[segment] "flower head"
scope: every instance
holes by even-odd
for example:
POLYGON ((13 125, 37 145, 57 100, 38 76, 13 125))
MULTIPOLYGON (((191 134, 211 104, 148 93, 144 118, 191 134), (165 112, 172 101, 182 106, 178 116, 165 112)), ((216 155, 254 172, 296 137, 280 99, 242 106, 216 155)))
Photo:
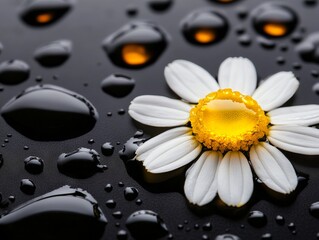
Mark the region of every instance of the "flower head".
POLYGON ((276 192, 287 194, 295 190, 297 183, 297 176, 291 163, 277 147, 291 152, 309 155, 319 155, 319 129, 308 126, 319 124, 319 105, 307 105, 278 108, 291 98, 298 88, 299 83, 292 72, 280 72, 269 77, 256 90, 257 76, 255 68, 252 62, 244 57, 226 59, 220 66, 218 74, 218 82, 205 70, 196 64, 183 60, 176 60, 165 68, 165 74, 166 80, 171 89, 184 100, 176 100, 165 97, 145 95, 134 98, 129 108, 129 113, 132 118, 144 124, 157 127, 175 127, 147 141, 136 150, 136 159, 142 162, 148 171, 155 174, 172 171, 196 160, 186 173, 186 178, 184 187, 185 195, 191 203, 201 206, 206 204, 213 200, 217 193, 223 202, 230 206, 240 207, 249 201, 253 190, 253 180, 251 168, 265 185, 276 192), (183 126, 190 122, 190 127, 183 126))

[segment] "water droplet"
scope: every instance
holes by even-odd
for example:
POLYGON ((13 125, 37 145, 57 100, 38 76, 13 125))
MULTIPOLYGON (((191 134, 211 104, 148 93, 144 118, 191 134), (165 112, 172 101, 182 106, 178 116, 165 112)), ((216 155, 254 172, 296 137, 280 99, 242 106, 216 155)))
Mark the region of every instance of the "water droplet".
POLYGON ((133 22, 124 26, 120 29, 108 37, 103 41, 102 45, 107 54, 115 65, 128 68, 140 68, 145 67, 155 62, 160 56, 165 49, 167 45, 168 39, 167 34, 158 26, 149 22, 137 21, 139 22, 133 22))
POLYGON ((298 70, 302 68, 302 65, 298 62, 294 62, 292 65, 292 67, 296 70, 298 70))
POLYGON ((309 6, 313 6, 317 4, 317 0, 304 0, 305 5, 309 6))
POLYGON ((124 115, 126 111, 124 111, 126 110, 122 108, 118 110, 118 114, 120 115, 124 115))
POLYGON ((302 41, 303 37, 303 33, 299 32, 295 32, 293 35, 292 33, 291 40, 293 43, 298 43, 302 41))
POLYGON ((209 236, 205 234, 203 234, 201 239, 204 240, 209 240, 209 236))
POLYGON ((90 144, 94 144, 95 142, 95 140, 93 139, 89 139, 88 142, 90 144))
POLYGON ((3 62, 0 65, 0 82, 4 84, 11 85, 18 84, 28 79, 30 74, 30 68, 28 64, 20 60, 11 60, 3 62))
POLYGON ((117 97, 124 97, 128 95, 133 89, 135 85, 135 81, 134 79, 124 75, 120 74, 112 74, 103 80, 101 84, 102 90, 106 93, 112 96, 117 97))
POLYGON ((184 225, 182 224, 178 224, 177 227, 180 231, 181 230, 184 228, 184 225))
POLYGON ((240 237, 236 236, 237 235, 230 234, 226 233, 228 234, 224 234, 216 236, 215 240, 241 240, 240 237))
POLYGON ((238 39, 239 43, 244 46, 250 46, 252 42, 251 37, 247 34, 243 34, 239 36, 238 39))
POLYGON ((111 117, 109 116, 112 116, 112 112, 108 112, 107 115, 107 116, 111 117))
POLYGON ((301 58, 305 61, 310 62, 319 63, 319 32, 315 32, 315 33, 310 34, 307 38, 298 45, 297 44, 296 50, 299 54, 301 58))
POLYGON ((116 211, 112 213, 112 216, 117 219, 121 219, 123 215, 121 211, 116 211))
POLYGON ((205 223, 202 228, 204 231, 211 231, 212 230, 212 226, 211 222, 207 222, 209 223, 205 223))
POLYGON ((275 219, 276 223, 279 225, 284 225, 285 224, 285 220, 283 216, 279 215, 277 215, 275 219))
POLYGON ((219 13, 211 10, 198 10, 191 13, 185 17, 182 21, 182 30, 183 34, 188 41, 193 44, 198 45, 208 45, 216 43, 222 40, 226 36, 228 29, 228 24, 226 18, 219 13))
POLYGON ((265 214, 263 212, 259 211, 251 211, 248 216, 248 223, 253 226, 259 228, 265 226, 267 223, 267 218, 265 214))
POLYGON ((114 146, 109 142, 104 143, 101 147, 101 150, 102 154, 106 156, 110 156, 112 155, 114 151, 114 146))
POLYGON ((124 183, 120 181, 119 183, 118 181, 118 186, 120 187, 124 187, 124 183))
POLYGON ((275 42, 269 39, 262 37, 258 36, 260 37, 257 37, 257 41, 260 45, 261 46, 267 49, 271 49, 275 48, 276 44, 275 42))
POLYGON ((312 203, 309 209, 311 215, 317 218, 319 218, 319 202, 314 202, 316 203, 312 203))
POLYGON ((271 240, 272 239, 272 235, 270 233, 266 233, 262 235, 261 238, 263 240, 271 240))
POLYGON ((285 63, 286 61, 284 57, 283 56, 279 56, 276 58, 276 62, 281 65, 285 63))
POLYGON ((57 165, 60 172, 70 177, 77 178, 86 178, 90 177, 96 173, 104 170, 106 166, 105 165, 101 165, 99 160, 100 158, 99 154, 95 150, 81 147, 72 152, 66 153, 62 153, 59 157, 57 161, 57 165))
POLYGON ((126 240, 128 237, 128 235, 126 231, 124 230, 119 230, 117 234, 117 239, 120 240, 126 240))
POLYGON ((22 148, 25 150, 29 150, 29 146, 26 145, 22 148))
POLYGON ((261 5, 254 9, 252 13, 253 19, 253 24, 257 32, 267 37, 278 38, 283 37, 290 34, 294 30, 296 26, 298 21, 297 16, 293 10, 286 6, 278 3, 267 3, 261 5))
POLYGON ((36 198, 18 207, 0 219, 0 230, 5 240, 14 239, 74 239, 84 240, 87 239, 100 239, 104 231, 107 221, 96 201, 89 193, 81 189, 76 189, 65 186, 36 198))
POLYGON ((237 15, 239 19, 245 19, 248 15, 248 9, 246 7, 240 6, 242 7, 238 7, 236 10, 237 15))
POLYGON ((133 213, 127 218, 126 222, 126 226, 127 228, 130 232, 133 238, 138 239, 157 239, 165 236, 168 234, 168 230, 164 222, 158 214, 152 211, 148 210, 141 210, 133 213))
POLYGON ((49 44, 39 48, 35 51, 34 56, 35 60, 43 66, 46 67, 54 67, 62 65, 70 56, 72 49, 72 42, 68 40, 60 40, 49 43, 49 44))
POLYGON ((318 78, 319 76, 319 71, 317 70, 311 70, 311 74, 314 78, 318 78))
POLYGON ((35 79, 36 82, 42 82, 43 81, 43 77, 41 76, 37 76, 35 79))
POLYGON ((289 230, 294 231, 296 228, 295 224, 292 222, 287 225, 289 226, 287 226, 289 230))
POLYGON ((34 140, 63 140, 79 136, 91 130, 94 126, 98 117, 98 113, 92 104, 85 98, 78 94, 58 86, 50 85, 41 85, 39 86, 30 87, 12 99, 1 108, 1 113, 7 123, 22 134, 34 140))
MULTIPOLYGON (((34 183, 29 179, 22 179, 20 183, 20 190, 24 193, 30 195, 34 194, 36 187, 34 183)), ((1 227, 1 223, 0 225, 1 227)))
POLYGON ((136 16, 138 14, 138 10, 136 6, 130 5, 131 6, 127 6, 126 11, 126 12, 128 16, 136 16))
POLYGON ((170 8, 173 3, 173 0, 149 0, 148 5, 149 3, 150 8, 155 11, 164 11, 170 8))
POLYGON ((136 202, 136 204, 140 206, 141 204, 142 206, 143 201, 141 199, 137 199, 136 202))
POLYGON ((108 200, 107 200, 105 204, 108 208, 115 208, 116 206, 116 202, 112 199, 108 200))
POLYGON ((312 89, 315 93, 319 95, 319 82, 317 83, 315 83, 312 88, 312 89))
POLYGON ((106 184, 106 187, 105 185, 104 189, 106 192, 111 192, 113 190, 113 186, 110 184, 106 184))
POLYGON ((119 155, 122 160, 126 161, 134 158, 135 157, 135 153, 138 147, 145 142, 145 139, 138 138, 132 137, 124 144, 122 149, 119 151, 119 155))
MULTIPOLYGON (((12 195, 8 197, 8 200, 13 203, 14 201, 15 203, 15 196, 12 196, 12 195)), ((1 201, 1 200, 0 199, 0 201, 1 201)))
POLYGON ((25 168, 29 173, 33 174, 37 174, 42 173, 44 167, 44 163, 42 159, 36 156, 29 156, 24 160, 25 168))
POLYGON ((135 199, 138 195, 138 190, 134 187, 126 187, 124 190, 124 196, 126 200, 131 201, 135 199))
POLYGON ((31 1, 26 1, 21 10, 20 15, 21 19, 27 24, 31 26, 38 27, 50 25, 56 22, 64 16, 71 8, 73 4, 71 0, 57 0, 53 1, 49 0, 29 0, 31 1))

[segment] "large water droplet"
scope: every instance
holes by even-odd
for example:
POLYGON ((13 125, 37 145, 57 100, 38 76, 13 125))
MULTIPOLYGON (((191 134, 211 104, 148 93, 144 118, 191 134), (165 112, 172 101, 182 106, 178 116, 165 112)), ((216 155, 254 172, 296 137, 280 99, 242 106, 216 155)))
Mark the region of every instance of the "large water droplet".
POLYGON ((292 32, 295 28, 297 24, 298 20, 296 13, 293 10, 286 6, 278 3, 266 3, 259 6, 252 12, 253 20, 253 24, 257 32, 267 37, 276 38, 284 37, 292 32))
POLYGON ((133 22, 124 26, 114 33, 112 34, 103 41, 102 45, 107 54, 112 62, 116 65, 123 67, 130 68, 141 68, 149 65, 155 62, 159 57, 165 49, 167 45, 168 39, 167 35, 162 28, 152 23, 148 22, 133 22))
POLYGON ((18 207, 0 219, 0 225, 1 239, 9 240, 14 239, 31 239, 36 240, 51 239, 49 240, 58 239, 62 240, 73 239, 85 240, 90 239, 99 239, 103 233, 107 220, 99 207, 97 201, 87 192, 81 189, 75 189, 68 186, 63 187, 36 198, 18 207))
POLYGON ((267 223, 267 218, 266 216, 263 212, 259 211, 251 211, 248 216, 248 220, 249 224, 255 227, 262 227, 266 225, 267 223))
POLYGON ((224 38, 227 33, 228 28, 228 24, 226 18, 219 13, 211 10, 198 10, 191 13, 182 20, 182 31, 186 39, 191 43, 198 45, 209 45, 218 42, 224 38))
POLYGON ((103 171, 106 167, 105 165, 101 165, 99 160, 100 158, 99 154, 95 150, 91 149, 84 148, 80 148, 70 153, 64 153, 60 155, 57 161, 57 165, 60 172, 68 176, 75 178, 87 178, 91 176, 100 171, 103 171))
POLYGON ((43 171, 44 163, 42 159, 36 156, 28 156, 24 161, 25 165, 25 168, 29 173, 34 174, 38 174, 42 172, 43 171))
POLYGON ((106 93, 112 95, 110 96, 119 97, 123 97, 129 94, 133 89, 135 85, 135 81, 134 79, 124 75, 120 74, 112 74, 103 80, 101 84, 102 90, 106 93))
POLYGON ((226 233, 227 234, 224 234, 216 236, 215 240, 241 240, 240 237, 239 237, 235 235, 226 233))
POLYGON ((35 60, 37 60, 42 66, 49 67, 55 67, 63 64, 69 57, 71 53, 72 49, 72 42, 68 40, 60 40, 49 43, 48 45, 39 48, 35 51, 34 56, 35 60))
POLYGON ((299 54, 302 59, 308 62, 310 62, 319 63, 319 32, 315 32, 315 33, 310 34, 307 38, 296 47, 296 50, 299 54))
POLYGON ((173 0, 149 0, 148 5, 149 3, 150 8, 154 10, 155 11, 164 11, 171 7, 172 3, 173 5, 173 0))
POLYGON ((34 194, 36 187, 34 183, 29 179, 22 179, 20 183, 20 190, 24 193, 30 195, 34 194))
POLYGON ((164 222, 158 214, 152 211, 148 210, 142 210, 135 212, 128 217, 126 221, 126 225, 132 236, 136 239, 143 239, 147 240, 152 239, 157 239, 163 237, 168 234, 168 230, 164 222))
POLYGON ((8 61, 2 62, 0 65, 0 82, 4 84, 11 85, 20 83, 28 79, 28 78, 30 74, 30 69, 28 64, 20 60, 10 60, 8 61))
POLYGON ((68 0, 28 0, 30 1, 25 1, 25 3, 22 7, 20 14, 21 18, 26 24, 37 27, 45 26, 50 25, 56 22, 66 14, 70 10, 72 6, 74 1, 68 0))
POLYGON ((1 113, 7 123, 22 134, 32 139, 39 140, 63 140, 79 136, 91 130, 94 126, 98 118, 98 114, 95 108, 87 99, 80 95, 64 88, 52 85, 41 85, 28 88, 20 94, 12 99, 1 108, 1 113))

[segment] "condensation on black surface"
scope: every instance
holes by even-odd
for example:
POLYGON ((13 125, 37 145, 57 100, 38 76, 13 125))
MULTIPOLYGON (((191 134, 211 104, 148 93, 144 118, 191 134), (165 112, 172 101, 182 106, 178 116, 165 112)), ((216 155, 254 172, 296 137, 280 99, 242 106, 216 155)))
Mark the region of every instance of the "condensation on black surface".
POLYGON ((100 157, 98 153, 93 149, 83 148, 83 147, 68 153, 63 153, 58 157, 57 162, 57 166, 60 172, 68 176, 75 178, 87 178, 93 175, 98 172, 102 172, 106 169, 106 165, 101 165, 100 161, 100 157))
POLYGON ((34 56, 35 60, 39 62, 42 66, 49 67, 56 67, 62 65, 70 57, 72 49, 72 42, 69 40, 57 40, 39 48, 35 51, 34 56))
POLYGON ((274 38, 280 38, 288 35, 293 32, 296 27, 298 22, 298 18, 296 14, 290 7, 285 5, 286 4, 272 2, 274 3, 266 3, 259 6, 253 10, 252 15, 252 19, 253 25, 257 32, 267 37, 274 38))
POLYGON ((133 238, 141 240, 158 239, 168 234, 168 229, 166 225, 160 216, 156 213, 152 211, 148 210, 140 210, 133 213, 127 218, 126 222, 126 226, 130 232, 130 233, 133 237, 133 238))
POLYGON ((5 61, 0 64, 0 82, 3 84, 9 85, 13 85, 18 84, 28 79, 30 74, 30 68, 28 64, 23 61, 19 60, 8 60, 10 61, 5 61))
POLYGON ((49 0, 30 0, 23 2, 25 3, 21 6, 20 15, 21 19, 27 24, 34 27, 38 27, 47 26, 52 24, 56 22, 60 19, 73 7, 74 1, 72 0, 53 0, 55 1, 49 0))
POLYGON ((296 47, 296 51, 298 52, 300 56, 303 60, 308 62, 319 63, 319 32, 315 32, 315 33, 310 34, 307 38, 296 47))
POLYGON ((27 171, 32 174, 38 174, 43 172, 44 165, 44 161, 40 158, 36 156, 30 156, 26 158, 25 157, 24 162, 26 171, 27 171))
POLYGON ((103 80, 102 79, 101 86, 103 91, 108 94, 115 97, 124 97, 128 95, 134 88, 135 84, 135 80, 132 78, 122 74, 111 74, 103 80))
POLYGON ((79 136, 91 130, 94 126, 98 118, 98 114, 95 108, 86 98, 74 92, 68 90, 64 88, 53 85, 41 85, 28 88, 5 104, 1 110, 1 114, 9 125, 22 134, 32 139, 49 141, 50 140, 60 140, 67 139, 79 136))
POLYGON ((223 15, 219 13, 214 10, 206 9, 200 9, 202 10, 197 10, 191 13, 183 19, 181 24, 182 26, 182 32, 185 37, 190 43, 198 45, 210 45, 218 42, 222 40, 226 36, 228 29, 228 23, 226 19, 223 15))
POLYGON ((124 26, 109 36, 103 41, 102 46, 112 62, 120 67, 136 69, 145 67, 155 62, 160 56, 166 48, 168 44, 168 35, 162 28, 155 24, 150 22, 142 21, 136 21, 128 24, 124 26))
POLYGON ((77 239, 81 240, 94 239, 99 239, 103 233, 107 221, 96 200, 87 192, 81 189, 70 188, 68 185, 60 188, 39 197, 33 199, 19 206, 7 214, 0 218, 0 224, 1 238, 8 240, 16 239, 53 240, 59 239, 64 240, 77 239))

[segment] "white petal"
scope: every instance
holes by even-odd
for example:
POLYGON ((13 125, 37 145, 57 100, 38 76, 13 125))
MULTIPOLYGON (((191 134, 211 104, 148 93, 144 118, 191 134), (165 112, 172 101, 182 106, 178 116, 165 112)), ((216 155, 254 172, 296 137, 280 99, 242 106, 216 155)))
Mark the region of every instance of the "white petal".
POLYGON ((232 58, 228 58, 221 63, 218 74, 218 78, 219 84, 222 89, 227 88, 238 91, 246 95, 251 95, 256 88, 257 80, 257 75, 255 67, 253 63, 249 59, 241 57, 236 57, 232 58))
POLYGON ((183 135, 192 135, 191 129, 187 127, 181 127, 177 128, 174 128, 170 130, 164 132, 154 137, 147 141, 136 150, 136 159, 142 161, 154 150, 159 146, 164 143, 168 141, 176 138, 183 135))
POLYGON ((296 173, 290 161, 286 158, 284 154, 279 151, 276 147, 274 147, 267 143, 261 143, 252 147, 250 151, 250 160, 255 172, 261 181, 268 187, 280 193, 287 194, 293 191, 296 187, 298 182, 296 173))
POLYGON ((262 83, 256 90, 253 94, 252 97, 257 101, 264 111, 269 111, 282 105, 292 97, 297 90, 299 86, 299 81, 297 80, 292 72, 280 72, 271 76, 262 83))
POLYGON ((271 143, 276 146, 287 151, 308 155, 319 155, 319 129, 314 128, 310 127, 298 126, 284 126, 278 125, 270 127, 269 135, 268 138, 271 143))
POLYGON ((252 194, 253 190, 253 179, 251 170, 247 160, 243 153, 239 152, 228 152, 221 161, 220 165, 218 169, 218 193, 222 201, 228 204, 226 205, 239 207, 243 205, 248 202, 252 194))
POLYGON ((187 123, 189 116, 189 112, 192 106, 179 100, 176 100, 161 96, 148 95, 145 95, 134 98, 130 105, 128 112, 133 119, 147 125, 158 127, 169 127, 183 125, 187 123))
POLYGON ((206 204, 213 200, 217 192, 217 171, 219 163, 222 157, 221 153, 210 151, 205 151, 197 161, 190 167, 186 173, 186 178, 184 186, 184 191, 186 196, 191 203, 201 206, 206 204))
POLYGON ((268 111, 268 116, 270 116, 271 122, 272 124, 277 125, 302 125, 306 126, 318 124, 319 122, 319 105, 313 105, 306 105, 298 106, 284 107, 273 110, 269 112, 268 111))
POLYGON ((167 83, 172 90, 183 99, 189 102, 193 103, 197 103, 199 99, 204 98, 208 93, 219 90, 219 86, 213 76, 201 67, 191 62, 184 60, 175 60, 166 67, 164 73, 167 83))
POLYGON ((154 173, 162 173, 174 170, 183 166, 191 162, 200 154, 202 147, 200 143, 193 136, 189 134, 185 134, 164 143, 160 145, 145 158, 143 164, 149 172, 154 173))

